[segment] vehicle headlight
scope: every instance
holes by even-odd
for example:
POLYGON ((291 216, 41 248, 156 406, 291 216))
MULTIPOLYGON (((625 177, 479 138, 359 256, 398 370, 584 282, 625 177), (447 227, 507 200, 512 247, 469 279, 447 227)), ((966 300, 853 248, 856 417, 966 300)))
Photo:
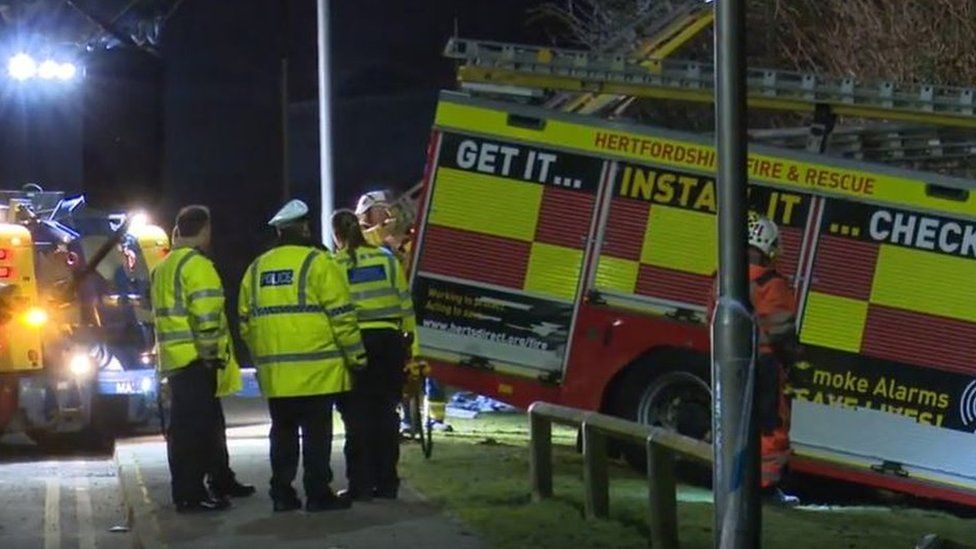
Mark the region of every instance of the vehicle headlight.
POLYGON ((74 375, 78 377, 82 377, 90 374, 94 367, 92 358, 86 353, 76 353, 71 358, 69 364, 69 371, 74 375))
POLYGON ((24 322, 29 326, 33 328, 38 328, 47 323, 49 317, 47 312, 43 308, 37 307, 33 307, 27 311, 24 317, 24 322))

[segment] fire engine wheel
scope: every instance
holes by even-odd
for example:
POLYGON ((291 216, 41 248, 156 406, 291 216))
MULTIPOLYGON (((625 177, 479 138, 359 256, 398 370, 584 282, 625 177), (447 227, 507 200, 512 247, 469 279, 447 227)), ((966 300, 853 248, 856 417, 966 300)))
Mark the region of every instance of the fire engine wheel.
POLYGON ((641 396, 637 406, 636 418, 641 424, 659 426, 693 438, 707 441, 711 441, 711 394, 709 385, 697 375, 684 371, 675 371, 665 373, 652 380, 641 396))
MULTIPOLYGON (((615 383, 616 390, 612 393, 609 408, 614 414, 643 424, 659 426, 700 440, 711 441, 711 395, 707 360, 697 355, 677 351, 672 353, 650 356, 635 364, 615 383)), ((642 445, 623 445, 620 450, 627 462, 636 469, 643 470, 646 466, 646 455, 642 445)), ((686 480, 705 483, 710 475, 703 474, 692 464, 680 464, 679 472, 686 480)))

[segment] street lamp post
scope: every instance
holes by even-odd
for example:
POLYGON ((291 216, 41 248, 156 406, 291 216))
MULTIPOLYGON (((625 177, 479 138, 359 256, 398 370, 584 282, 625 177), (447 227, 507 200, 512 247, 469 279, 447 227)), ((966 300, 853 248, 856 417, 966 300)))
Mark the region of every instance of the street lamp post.
POLYGON ((323 241, 326 245, 331 246, 331 229, 330 216, 333 209, 334 197, 332 154, 331 115, 331 74, 330 63, 329 0, 317 0, 318 44, 319 121, 320 147, 320 169, 321 179, 320 183, 321 203, 321 233, 323 241))
POLYGON ((718 158, 718 175, 717 184, 719 252, 718 300, 712 324, 712 369, 714 470, 715 526, 715 546, 724 549, 750 549, 759 547, 761 524, 761 509, 759 499, 759 440, 755 411, 755 352, 754 343, 755 325, 750 302, 747 255, 747 142, 746 125, 745 0, 716 0, 715 48, 716 84, 716 146, 718 158))

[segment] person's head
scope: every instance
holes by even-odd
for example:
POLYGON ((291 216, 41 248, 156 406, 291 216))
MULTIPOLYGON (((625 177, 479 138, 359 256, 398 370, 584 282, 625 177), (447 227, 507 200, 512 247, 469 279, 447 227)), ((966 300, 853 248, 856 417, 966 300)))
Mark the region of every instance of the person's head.
POLYGON ((303 219, 292 223, 280 225, 276 228, 279 239, 284 241, 307 240, 312 237, 311 227, 307 219, 303 219))
POLYGON ((390 216, 390 200, 387 192, 383 191, 371 191, 361 196, 357 204, 355 213, 361 226, 368 228, 383 224, 390 216))
POLYGON ((769 219, 754 212, 749 212, 748 223, 748 251, 750 263, 764 265, 771 263, 779 253, 779 233, 777 225, 769 219))
POLYGON ((352 211, 344 209, 340 209, 333 213, 331 220, 334 240, 337 249, 344 249, 349 251, 350 256, 354 256, 357 248, 367 244, 361 228, 359 220, 356 214, 352 211))
POLYGON ((302 200, 291 200, 282 207, 269 222, 269 225, 275 227, 279 240, 289 242, 300 242, 309 240, 312 236, 309 220, 309 208, 302 200))
POLYGON ((199 248, 208 252, 212 243, 212 229, 210 211, 205 205, 190 205, 181 209, 177 215, 172 237, 174 247, 186 246, 199 248))

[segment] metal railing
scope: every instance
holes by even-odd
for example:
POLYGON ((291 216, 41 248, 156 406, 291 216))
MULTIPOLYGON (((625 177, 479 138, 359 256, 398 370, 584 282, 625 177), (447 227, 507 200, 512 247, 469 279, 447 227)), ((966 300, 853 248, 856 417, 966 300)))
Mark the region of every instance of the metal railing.
POLYGON ((533 501, 540 501, 553 496, 552 447, 552 424, 581 428, 584 465, 584 505, 586 519, 609 517, 609 483, 607 449, 607 440, 612 439, 646 445, 647 453, 647 477, 650 508, 648 518, 651 546, 657 549, 678 547, 676 478, 674 464, 676 455, 711 464, 713 459, 712 448, 710 444, 657 427, 644 425, 603 414, 542 402, 535 402, 529 407, 530 437, 530 473, 533 501))

